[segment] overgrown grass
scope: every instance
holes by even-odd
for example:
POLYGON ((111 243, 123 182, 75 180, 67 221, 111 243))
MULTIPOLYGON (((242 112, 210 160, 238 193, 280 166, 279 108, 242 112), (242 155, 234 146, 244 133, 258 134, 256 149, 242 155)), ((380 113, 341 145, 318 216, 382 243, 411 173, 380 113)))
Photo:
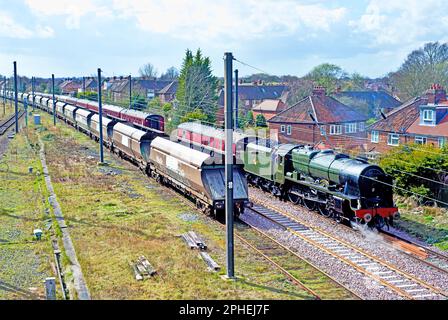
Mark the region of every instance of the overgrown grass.
POLYGON ((448 250, 448 211, 446 208, 430 207, 419 207, 410 199, 399 197, 397 202, 400 209, 401 217, 396 223, 398 227, 412 234, 426 242, 434 245, 443 250, 448 250))
POLYGON ((1 122, 10 116, 14 113, 14 105, 9 104, 11 103, 6 103, 6 105, 3 104, 3 100, 4 99, 0 98, 0 122, 1 122))
POLYGON ((183 232, 194 230, 204 237, 208 245, 210 255, 225 269, 225 230, 217 223, 206 218, 194 211, 171 193, 142 174, 136 167, 105 152, 106 161, 110 163, 109 167, 98 166, 98 144, 91 141, 88 137, 61 123, 54 129, 47 114, 42 116, 43 124, 47 129, 40 132, 45 142, 47 161, 55 190, 60 203, 88 285, 93 299, 302 299, 309 298, 308 294, 286 281, 284 277, 258 256, 250 252, 240 244, 236 243, 236 272, 241 281, 228 282, 221 279, 224 270, 219 273, 210 273, 196 251, 191 251, 178 236, 183 232), (141 255, 145 255, 159 272, 156 277, 140 282, 135 280, 129 264, 141 255), (190 219, 182 219, 187 212, 190 219))
POLYGON ((27 136, 33 136, 26 128, 10 142, 8 149, 3 158, 0 158, 0 278, 0 299, 33 299, 43 295, 43 281, 46 277, 55 276, 50 266, 53 260, 49 231, 46 227, 46 223, 49 217, 45 215, 45 209, 48 205, 43 175, 35 173, 41 170, 39 159, 27 136), (41 242, 34 239, 33 230, 37 228, 43 230, 43 236, 41 242), (28 172, 29 167, 33 167, 33 173, 28 172))

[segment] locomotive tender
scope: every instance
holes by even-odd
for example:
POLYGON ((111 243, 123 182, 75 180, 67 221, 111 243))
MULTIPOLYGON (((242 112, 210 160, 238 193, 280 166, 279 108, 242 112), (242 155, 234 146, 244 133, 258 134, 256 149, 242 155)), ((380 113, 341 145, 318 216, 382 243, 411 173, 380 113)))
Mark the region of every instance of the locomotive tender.
MULTIPOLYGON (((393 202, 392 179, 380 167, 373 165, 362 159, 353 159, 344 154, 337 154, 332 150, 317 150, 305 145, 281 144, 272 140, 238 134, 234 136, 233 147, 236 163, 243 166, 247 177, 248 183, 269 192, 282 199, 289 200, 295 204, 301 204, 311 210, 317 210, 324 216, 334 218, 337 222, 352 221, 382 228, 385 224, 392 225, 393 219, 399 217, 398 209, 393 202)), ((184 123, 179 125, 177 135, 180 142, 195 149, 207 150, 214 154, 219 153, 223 138, 222 130, 192 123, 184 123), (203 143, 211 141, 214 143, 203 143)))
MULTIPOLYGON (((225 195, 224 166, 208 154, 194 150, 164 138, 159 130, 151 130, 145 131, 103 116, 102 120, 104 145, 112 151, 136 164, 144 171, 160 183, 174 187, 187 197, 194 199, 197 207, 207 214, 219 218, 223 218, 225 195)), ((56 116, 98 141, 99 137, 99 115, 93 111, 61 101, 56 101, 56 116)), ((245 206, 248 202, 248 191, 246 178, 240 167, 234 166, 234 186, 233 190, 234 202, 234 214, 237 216, 243 212, 245 206)), ((52 114, 53 99, 35 94, 35 100, 37 107, 52 114)), ((23 101, 26 97, 31 102, 32 94, 20 93, 18 98, 23 101)), ((7 97, 12 99, 12 94, 8 92, 7 97)))

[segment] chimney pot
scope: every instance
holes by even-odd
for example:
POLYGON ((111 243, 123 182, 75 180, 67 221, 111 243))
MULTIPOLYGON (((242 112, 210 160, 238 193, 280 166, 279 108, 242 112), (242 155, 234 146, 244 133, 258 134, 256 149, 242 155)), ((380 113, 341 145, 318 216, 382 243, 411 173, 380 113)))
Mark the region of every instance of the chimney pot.
POLYGON ((314 86, 312 93, 315 96, 325 96, 326 91, 324 87, 319 85, 315 85, 317 86, 314 86))

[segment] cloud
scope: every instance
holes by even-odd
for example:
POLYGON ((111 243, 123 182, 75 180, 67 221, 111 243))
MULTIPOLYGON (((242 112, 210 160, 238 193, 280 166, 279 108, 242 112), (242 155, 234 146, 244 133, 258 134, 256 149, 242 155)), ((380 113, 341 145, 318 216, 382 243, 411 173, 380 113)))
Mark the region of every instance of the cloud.
POLYGON ((24 39, 29 38, 33 35, 33 32, 25 27, 17 23, 11 16, 6 13, 2 12, 0 12, 0 36, 7 37, 24 39))
POLYGON ((34 37, 42 38, 46 38, 53 37, 54 33, 53 29, 48 26, 37 26, 35 30, 26 27, 22 25, 15 21, 13 17, 9 14, 5 12, 0 12, 0 37, 5 37, 23 39, 28 39, 34 37))
POLYGON ((407 45, 411 44, 416 45, 423 41, 438 40, 446 35, 448 31, 448 10, 446 10, 446 2, 437 0, 427 0, 423 1, 411 0, 406 1, 400 0, 370 0, 366 8, 364 13, 359 19, 350 21, 349 25, 355 28, 354 31, 358 33, 364 33, 370 36, 372 40, 372 45, 376 46, 391 45, 407 45))
POLYGON ((190 39, 218 40, 223 37, 228 38, 246 39, 261 38, 274 34, 278 36, 294 34, 303 31, 302 35, 307 35, 306 30, 325 32, 330 31, 332 25, 342 20, 346 13, 346 9, 342 7, 331 9, 319 4, 301 4, 291 0, 280 0, 276 1, 262 0, 231 1, 219 0, 210 1, 206 0, 168 0, 164 1, 146 0, 114 0, 112 8, 119 18, 135 19, 137 26, 143 30, 155 33, 164 34, 177 38, 190 39))
POLYGON ((97 14, 100 16, 106 16, 110 15, 110 11, 107 7, 107 2, 103 3, 105 1, 85 0, 26 0, 25 2, 35 15, 42 16, 66 16, 65 24, 68 29, 80 29, 81 25, 81 18, 86 15, 92 13, 97 14))

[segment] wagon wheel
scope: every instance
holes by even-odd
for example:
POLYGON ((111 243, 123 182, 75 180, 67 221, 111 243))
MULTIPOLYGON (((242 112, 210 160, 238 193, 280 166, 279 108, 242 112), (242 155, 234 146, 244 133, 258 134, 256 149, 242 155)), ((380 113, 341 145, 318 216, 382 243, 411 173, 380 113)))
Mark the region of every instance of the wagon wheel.
POLYGON ((292 193, 292 189, 290 189, 287 194, 288 194, 288 198, 292 203, 296 205, 300 203, 301 201, 301 197, 299 195, 292 193))

